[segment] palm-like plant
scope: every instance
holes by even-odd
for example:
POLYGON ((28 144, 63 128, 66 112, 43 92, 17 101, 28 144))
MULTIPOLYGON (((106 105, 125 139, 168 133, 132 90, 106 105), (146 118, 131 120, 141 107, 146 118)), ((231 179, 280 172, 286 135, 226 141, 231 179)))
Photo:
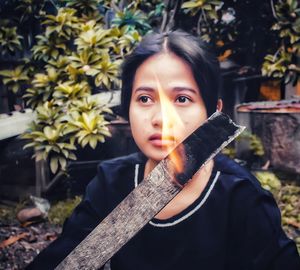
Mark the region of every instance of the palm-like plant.
POLYGON ((67 47, 64 40, 60 38, 52 38, 47 36, 39 35, 35 37, 38 40, 37 45, 33 46, 32 49, 33 55, 33 59, 38 60, 42 60, 46 63, 50 58, 56 59, 59 57, 60 53, 66 53, 67 51, 67 47))
POLYGON ((58 70, 52 67, 48 67, 46 71, 46 73, 39 73, 35 74, 32 83, 32 87, 28 88, 25 95, 23 97, 27 100, 27 104, 31 106, 32 108, 36 108, 38 106, 51 99, 53 93, 53 89, 56 85, 59 79, 59 75, 58 70))
POLYGON ((101 58, 102 58, 100 54, 99 55, 94 53, 89 49, 85 49, 76 53, 73 53, 73 55, 69 57, 70 62, 71 61, 70 65, 75 68, 77 69, 81 69, 84 72, 88 71, 89 69, 94 68, 100 63, 101 58))
POLYGON ((110 31, 109 29, 97 28, 99 29, 95 28, 94 29, 90 29, 86 31, 82 31, 78 38, 74 41, 77 46, 78 50, 84 50, 89 49, 93 50, 95 54, 102 53, 105 49, 105 51, 109 51, 110 48, 114 47, 113 39, 111 35, 110 36, 110 31))
POLYGON ((36 118, 35 122, 39 124, 43 124, 46 126, 51 126, 58 122, 61 122, 62 116, 62 108, 56 105, 55 105, 53 101, 49 102, 50 101, 47 101, 42 104, 42 105, 37 107, 36 109, 37 115, 36 113, 36 118))
POLYGON ((80 113, 75 111, 70 114, 70 118, 69 125, 72 126, 78 130, 75 135, 77 139, 79 144, 84 148, 88 143, 92 148, 96 148, 97 142, 105 142, 105 136, 109 136, 111 135, 107 126, 108 122, 105 120, 103 115, 101 115, 94 111, 84 112, 80 113))
POLYGON ((46 17, 47 19, 42 23, 46 25, 48 25, 47 26, 45 33, 47 37, 51 36, 54 32, 57 37, 62 37, 66 39, 69 39, 73 37, 76 32, 78 28, 78 18, 79 17, 75 16, 76 10, 71 8, 60 8, 57 15, 56 16, 52 15, 47 15, 46 17))
POLYGON ((68 0, 67 2, 67 6, 76 10, 82 14, 82 13, 86 15, 94 14, 94 12, 98 10, 98 6, 101 1, 102 0, 68 0))
POLYGON ((70 61, 69 56, 65 55, 59 55, 57 59, 52 59, 54 58, 49 59, 45 68, 48 69, 51 67, 57 70, 55 71, 62 76, 63 76, 63 73, 65 73, 67 69, 67 67, 70 63, 70 61))
MULTIPOLYGON (((23 137, 32 141, 27 145, 35 149, 37 159, 49 159, 52 172, 56 172, 59 168, 64 169, 66 164, 66 159, 75 158, 73 151, 76 143, 83 147, 89 145, 95 149, 98 142, 103 142, 106 136, 110 136, 107 122, 104 118, 104 113, 112 113, 109 109, 105 108, 98 99, 90 98, 91 90, 97 88, 104 90, 114 88, 119 84, 118 73, 119 67, 123 58, 141 38, 141 35, 150 29, 145 12, 136 10, 141 1, 135 1, 130 5, 124 8, 117 1, 89 0, 69 0, 59 6, 66 6, 59 8, 55 14, 45 14, 45 10, 38 14, 32 5, 36 3, 43 5, 43 0, 20 0, 18 11, 24 11, 23 21, 28 14, 34 14, 43 24, 43 33, 34 37, 36 44, 31 48, 32 56, 30 61, 34 62, 35 72, 19 74, 18 83, 31 83, 24 96, 28 103, 35 111, 36 118, 29 131, 23 137), (114 13, 116 4, 120 6, 119 13, 116 17, 114 29, 105 29, 104 22, 106 26, 112 22, 104 16, 106 11, 114 13), (128 26, 123 24, 128 22, 128 26)), ((8 81, 9 74, 5 72, 1 75, 7 79, 3 82, 10 83, 16 79, 8 81)))
POLYGON ((183 3, 182 6, 183 9, 187 9, 188 12, 190 12, 194 15, 200 11, 205 11, 209 12, 210 15, 215 16, 216 16, 216 12, 215 7, 219 6, 222 2, 223 1, 209 0, 195 0, 193 1, 188 1, 183 3))
POLYGON ((117 46, 115 46, 115 52, 117 55, 121 55, 122 57, 131 51, 136 44, 140 41, 142 37, 141 36, 137 30, 131 30, 128 26, 124 26, 120 28, 112 28, 111 32, 114 37, 115 35, 117 42, 117 46))
POLYGON ((275 7, 273 11, 277 22, 273 25, 272 30, 277 31, 281 39, 281 44, 277 51, 274 55, 269 54, 263 59, 265 60, 262 66, 262 74, 268 76, 278 78, 284 78, 285 83, 291 82, 296 83, 299 77, 300 73, 300 66, 294 63, 300 62, 300 7, 297 0, 288 0, 286 1, 279 1, 275 7))
POLYGON ((124 9, 117 12, 115 17, 112 22, 112 26, 116 26, 120 28, 124 26, 126 26, 131 30, 136 30, 143 34, 147 33, 151 28, 151 27, 148 22, 148 18, 147 15, 142 12, 143 11, 137 9, 136 7, 132 7, 132 5, 128 5, 130 6, 124 8, 124 9))
POLYGON ((32 17, 36 17, 40 16, 40 12, 44 7, 46 1, 44 0, 19 0, 17 4, 16 10, 17 10, 23 15, 20 17, 20 21, 21 23, 29 21, 31 18, 32 17))
POLYGON ((31 140, 33 142, 26 144, 25 148, 29 147, 33 147, 35 150, 34 158, 35 157, 37 161, 43 159, 45 160, 50 159, 50 167, 52 172, 56 173, 59 167, 63 170, 66 170, 67 159, 71 159, 75 160, 77 158, 72 151, 76 150, 76 148, 73 141, 69 142, 63 135, 63 132, 65 124, 61 123, 48 126, 41 125, 34 123, 31 127, 32 131, 24 134, 22 138, 31 140))
MULTIPOLYGON (((57 99, 67 103, 73 100, 76 100, 87 96, 91 94, 90 88, 88 84, 85 82, 78 83, 74 83, 69 81, 63 83, 59 83, 55 88, 55 92, 54 90, 53 96, 57 99)), ((58 103, 61 104, 61 102, 58 103)))
POLYGON ((112 84, 118 85, 119 83, 118 75, 119 69, 121 62, 121 60, 116 60, 112 62, 110 58, 109 54, 105 53, 101 55, 101 61, 92 68, 88 69, 86 72, 87 75, 96 76, 95 79, 95 85, 98 86, 102 86, 106 88, 107 89, 111 89, 112 84))
POLYGON ((23 38, 22 36, 17 34, 17 27, 10 27, 0 26, 0 47, 1 53, 2 55, 14 53, 15 52, 22 49, 22 46, 21 41, 23 38))
POLYGON ((7 87, 15 93, 17 93, 19 90, 22 84, 28 83, 29 78, 28 75, 28 69, 25 69, 23 65, 19 65, 21 66, 17 66, 15 69, 9 70, 1 70, 0 72, 0 76, 4 77, 3 78, 2 80, 5 85, 7 85, 7 87))

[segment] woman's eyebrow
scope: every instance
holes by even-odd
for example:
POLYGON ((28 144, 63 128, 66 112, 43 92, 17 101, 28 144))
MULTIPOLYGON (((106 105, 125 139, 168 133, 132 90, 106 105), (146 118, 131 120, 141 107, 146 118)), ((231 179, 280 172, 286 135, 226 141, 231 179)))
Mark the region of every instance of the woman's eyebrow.
MULTIPOLYGON (((193 94, 197 94, 198 91, 195 89, 188 87, 173 87, 172 90, 173 91, 177 92, 188 91, 192 92, 193 94)), ((155 92, 155 89, 151 87, 145 86, 141 86, 134 89, 134 92, 144 91, 149 92, 155 92)))
POLYGON ((137 88, 133 91, 136 92, 141 91, 145 91, 154 92, 155 90, 153 88, 144 86, 141 86, 137 88))
POLYGON ((175 87, 174 86, 173 91, 179 92, 184 91, 189 91, 193 93, 193 94, 197 94, 198 91, 195 89, 188 87, 175 87))

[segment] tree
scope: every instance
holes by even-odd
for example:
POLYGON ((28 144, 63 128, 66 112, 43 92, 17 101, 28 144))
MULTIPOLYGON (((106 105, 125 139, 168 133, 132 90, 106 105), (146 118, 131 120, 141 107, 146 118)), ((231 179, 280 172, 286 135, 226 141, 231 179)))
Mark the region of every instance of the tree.
POLYGON ((147 32, 155 30, 167 31, 174 28, 180 28, 193 33, 210 42, 217 52, 220 62, 230 58, 242 66, 248 66, 254 72, 262 72, 263 75, 297 82, 299 75, 300 17, 300 9, 297 0, 260 1, 256 0, 237 1, 195 0, 191 1, 171 0, 162 1, 154 0, 149 1, 141 0, 130 1, 120 0, 111 1, 103 0, 17 0, 0 2, 0 46, 1 52, 0 61, 6 69, 0 71, 2 83, 15 93, 23 96, 27 103, 36 113, 36 119, 24 137, 32 141, 26 146, 34 147, 37 159, 48 159, 53 172, 65 168, 67 159, 76 159, 74 151, 79 144, 82 148, 88 145, 94 148, 100 142, 104 142, 106 136, 110 136, 104 115, 111 112, 98 99, 94 99, 92 94, 119 88, 118 70, 123 60, 133 47, 147 32))

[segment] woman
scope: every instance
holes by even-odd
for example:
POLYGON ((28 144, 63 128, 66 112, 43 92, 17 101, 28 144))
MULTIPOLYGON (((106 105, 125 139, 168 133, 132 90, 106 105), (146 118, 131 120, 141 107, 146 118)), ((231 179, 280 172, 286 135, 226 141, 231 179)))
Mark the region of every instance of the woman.
MULTIPOLYGON (((141 152, 101 163, 98 168, 98 173, 88 186, 83 200, 64 225, 62 235, 35 259, 28 269, 52 269, 71 252, 100 221, 125 198, 171 149, 203 122, 216 110, 222 110, 222 103, 218 98, 218 91, 220 87, 220 74, 218 61, 198 39, 182 31, 175 31, 164 34, 151 34, 146 36, 124 63, 122 77, 122 105, 125 117, 129 119, 133 137, 141 152)), ((111 270, 134 270, 219 269, 237 270, 246 269, 286 269, 293 270, 300 269, 299 257, 294 243, 287 238, 281 227, 279 210, 271 194, 262 189, 258 181, 247 171, 231 160, 222 155, 217 155, 214 160, 198 171, 178 195, 126 245, 111 259, 111 270)))

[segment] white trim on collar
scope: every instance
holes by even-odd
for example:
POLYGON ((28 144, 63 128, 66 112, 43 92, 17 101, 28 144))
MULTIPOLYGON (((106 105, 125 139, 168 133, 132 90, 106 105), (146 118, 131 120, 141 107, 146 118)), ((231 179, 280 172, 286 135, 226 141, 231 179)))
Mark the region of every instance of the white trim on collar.
POLYGON ((135 170, 134 183, 134 187, 137 187, 138 185, 138 178, 139 168, 140 164, 136 164, 135 166, 135 170))

